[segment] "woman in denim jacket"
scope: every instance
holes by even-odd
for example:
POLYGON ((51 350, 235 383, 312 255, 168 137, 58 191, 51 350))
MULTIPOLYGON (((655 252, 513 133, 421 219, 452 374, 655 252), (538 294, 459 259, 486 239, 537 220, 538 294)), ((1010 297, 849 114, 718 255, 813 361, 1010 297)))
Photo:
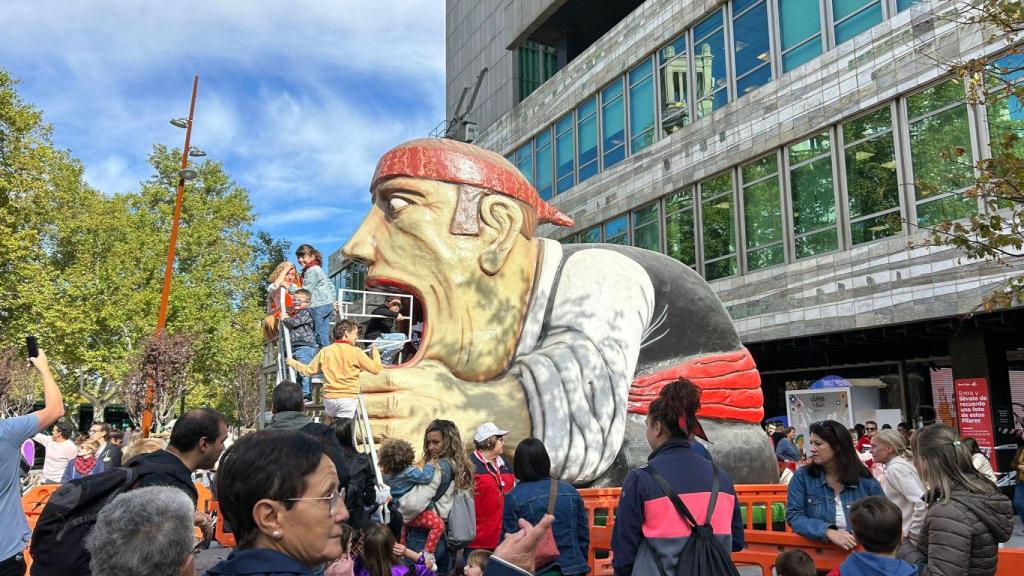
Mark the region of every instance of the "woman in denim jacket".
POLYGON ((853 440, 847 428, 838 422, 829 420, 815 423, 810 426, 810 464, 799 468, 789 484, 786 512, 786 519, 794 532, 811 539, 832 543, 845 550, 851 550, 857 545, 847 520, 850 505, 863 497, 876 495, 884 496, 882 488, 858 457, 854 449, 853 440))
POLYGON ((554 513, 553 536, 559 552, 558 558, 547 566, 539 566, 536 571, 536 575, 572 575, 588 573, 589 532, 586 513, 581 496, 572 485, 552 478, 550 458, 542 441, 536 438, 527 438, 518 444, 514 457, 513 470, 518 482, 505 497, 502 525, 502 536, 519 531, 518 521, 521 517, 534 525, 546 514, 552 482, 558 482, 558 487, 554 513))

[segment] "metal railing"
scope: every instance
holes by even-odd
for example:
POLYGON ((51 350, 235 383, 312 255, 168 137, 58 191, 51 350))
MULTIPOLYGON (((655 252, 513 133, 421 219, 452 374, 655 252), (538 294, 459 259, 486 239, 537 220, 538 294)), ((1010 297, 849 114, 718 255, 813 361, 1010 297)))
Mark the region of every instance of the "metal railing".
MULTIPOLYGON (((401 318, 407 321, 407 326, 404 332, 406 342, 413 342, 413 328, 415 321, 413 314, 414 297, 409 295, 378 291, 339 289, 340 317, 346 319, 352 318, 358 321, 375 318, 395 319, 390 316, 371 313, 374 309, 386 303, 388 299, 397 298, 404 303, 403 308, 409 310, 409 315, 401 318)), ((364 348, 375 342, 375 339, 360 338, 355 342, 362 344, 364 348)), ((404 361, 404 351, 397 353, 398 363, 404 361)))

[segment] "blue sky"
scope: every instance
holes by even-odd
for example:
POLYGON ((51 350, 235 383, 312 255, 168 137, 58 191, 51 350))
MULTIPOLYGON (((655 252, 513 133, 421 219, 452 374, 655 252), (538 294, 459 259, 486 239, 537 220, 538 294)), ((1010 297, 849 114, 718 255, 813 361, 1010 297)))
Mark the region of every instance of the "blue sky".
POLYGON ((193 74, 200 76, 192 143, 223 164, 229 175, 248 190, 258 218, 256 227, 293 243, 312 243, 328 255, 351 235, 369 206, 368 184, 378 156, 398 142, 427 135, 444 117, 444 4, 442 0, 225 1, 108 1, 4 0, 0 16, 0 64, 21 82, 17 89, 24 100, 41 109, 54 128, 53 140, 84 163, 89 184, 109 193, 135 190, 152 173, 145 159, 155 142, 181 147, 185 133, 167 123, 170 118, 187 116, 193 74))

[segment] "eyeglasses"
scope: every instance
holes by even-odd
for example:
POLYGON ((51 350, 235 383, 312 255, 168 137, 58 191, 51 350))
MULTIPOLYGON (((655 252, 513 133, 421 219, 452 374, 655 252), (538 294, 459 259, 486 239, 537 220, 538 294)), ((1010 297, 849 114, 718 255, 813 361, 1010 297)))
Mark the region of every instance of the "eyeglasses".
POLYGON ((877 429, 877 427, 865 427, 865 430, 868 431, 876 431, 877 429))
POLYGON ((505 437, 504 435, 500 435, 495 437, 497 441, 504 441, 505 437))
POLYGON ((89 431, 90 435, 92 433, 101 433, 102 431, 102 429, 90 429, 89 431))
POLYGON ((338 513, 340 504, 344 502, 346 491, 343 487, 342 489, 334 491, 332 495, 321 497, 313 497, 293 498, 283 499, 280 501, 289 502, 314 501, 330 501, 329 514, 333 517, 338 513))

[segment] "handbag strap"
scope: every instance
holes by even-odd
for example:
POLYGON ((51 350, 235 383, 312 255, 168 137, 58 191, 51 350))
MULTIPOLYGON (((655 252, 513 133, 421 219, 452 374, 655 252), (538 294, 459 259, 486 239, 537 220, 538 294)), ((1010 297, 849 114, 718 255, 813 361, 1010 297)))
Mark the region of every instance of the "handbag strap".
POLYGON ((547 515, 553 515, 557 496, 558 484, 558 480, 554 478, 551 478, 551 483, 549 495, 549 500, 547 510, 547 515))
POLYGON ((440 458, 437 463, 441 470, 442 480, 426 509, 434 509, 436 504, 448 490, 454 478, 454 471, 449 469, 448 472, 448 478, 446 481, 444 477, 446 470, 446 466, 441 463, 446 461, 440 458))

